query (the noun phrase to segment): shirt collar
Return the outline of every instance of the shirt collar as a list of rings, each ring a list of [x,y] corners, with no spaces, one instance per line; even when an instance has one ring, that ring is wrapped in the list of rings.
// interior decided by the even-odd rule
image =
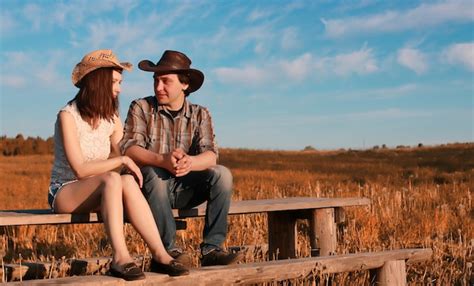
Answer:
[[[190,104],[187,100],[185,97],[183,105],[183,109],[179,115],[184,114],[185,117],[190,118],[191,118],[191,109]],[[157,106],[157,112],[164,112],[168,113],[168,112],[164,106],[158,104],[158,101],[155,96],[154,99],[155,106]]]

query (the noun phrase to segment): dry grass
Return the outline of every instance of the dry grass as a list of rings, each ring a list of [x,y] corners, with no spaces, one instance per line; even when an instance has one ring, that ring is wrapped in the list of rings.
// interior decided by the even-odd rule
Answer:
[[[338,253],[417,247],[431,247],[434,252],[432,260],[426,263],[407,267],[409,285],[472,285],[474,278],[472,272],[474,237],[472,198],[474,167],[474,144],[458,144],[438,147],[397,150],[358,151],[308,152],[259,151],[253,150],[221,150],[221,163],[233,169],[235,187],[233,200],[272,198],[296,196],[329,197],[365,196],[372,200],[372,205],[367,208],[354,207],[347,210],[347,226],[338,249]],[[76,226],[33,226],[0,228],[0,255],[3,251],[5,262],[18,261],[20,253],[25,260],[59,260],[63,257],[86,257],[110,255],[110,249],[101,225],[80,225]],[[0,157],[0,209],[47,208],[47,190],[52,159],[51,155],[17,157]],[[266,215],[231,216],[227,246],[266,244]],[[193,254],[197,265],[202,226],[201,219],[189,219],[188,230],[178,232],[178,243]],[[332,277],[337,284],[356,283],[363,286],[367,283],[368,271],[349,274],[342,274]],[[136,254],[145,254],[144,244],[130,226],[125,226],[130,250]],[[309,256],[308,227],[303,221],[299,226],[300,239],[298,252],[302,256]],[[247,256],[247,261],[258,261],[263,259],[262,255]]]

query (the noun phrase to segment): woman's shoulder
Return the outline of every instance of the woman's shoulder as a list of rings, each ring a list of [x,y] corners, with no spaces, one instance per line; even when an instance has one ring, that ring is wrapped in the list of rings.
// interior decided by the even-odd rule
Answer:
[[[71,102],[69,102],[58,111],[61,112],[66,112],[70,113],[74,115],[74,114],[78,113],[78,111],[76,103],[73,101]]]

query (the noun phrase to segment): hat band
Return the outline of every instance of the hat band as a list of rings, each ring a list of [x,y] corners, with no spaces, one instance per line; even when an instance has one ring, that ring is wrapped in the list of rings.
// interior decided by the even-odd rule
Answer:
[[[180,65],[174,61],[166,61],[161,60],[163,61],[158,62],[156,66],[161,66],[172,69],[190,69],[190,66],[185,64],[184,65]]]

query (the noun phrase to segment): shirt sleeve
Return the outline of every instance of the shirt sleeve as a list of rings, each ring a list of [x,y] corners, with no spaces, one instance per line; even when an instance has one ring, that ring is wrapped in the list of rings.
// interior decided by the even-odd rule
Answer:
[[[134,146],[139,146],[143,148],[147,148],[147,140],[148,136],[147,131],[147,126],[145,113],[140,103],[140,100],[135,100],[130,105],[124,127],[124,135],[120,143],[121,154],[124,154],[129,147]]]
[[[202,153],[206,151],[211,151],[218,155],[218,149],[215,137],[214,129],[212,119],[210,112],[206,108],[202,108],[201,113],[200,123],[198,129],[198,134],[199,134],[197,142],[197,146],[198,153]]]

